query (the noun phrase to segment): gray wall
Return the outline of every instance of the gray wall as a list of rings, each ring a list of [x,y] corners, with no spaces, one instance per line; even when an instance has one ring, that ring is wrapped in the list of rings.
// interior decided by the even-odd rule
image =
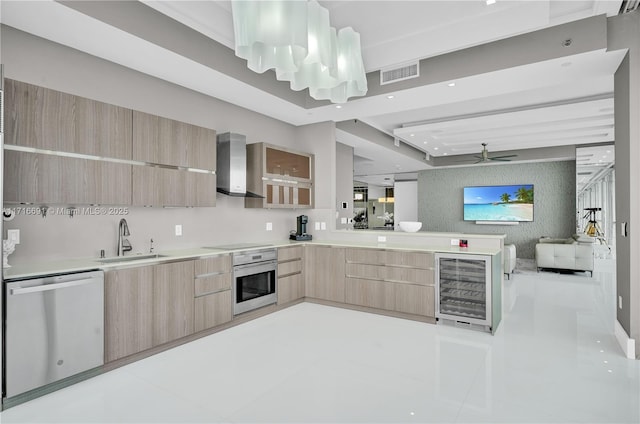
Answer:
[[[616,185],[616,226],[618,234],[616,238],[616,264],[617,295],[622,297],[622,308],[617,307],[617,320],[631,338],[635,339],[636,355],[640,354],[640,261],[640,235],[637,230],[640,226],[640,123],[638,119],[640,112],[640,9],[632,13],[614,17],[608,20],[608,47],[612,50],[628,48],[628,52],[616,73],[614,81],[615,113]],[[621,237],[620,227],[624,222],[628,223],[628,237]]]
[[[2,61],[5,65],[5,76],[9,78],[215,129],[219,133],[230,131],[246,134],[248,143],[266,142],[315,154],[316,210],[277,210],[245,209],[243,199],[217,195],[217,206],[213,208],[131,208],[126,218],[129,224],[134,252],[148,252],[150,238],[154,238],[156,251],[246,241],[282,240],[288,238],[289,231],[295,229],[295,217],[303,213],[309,215],[313,234],[313,221],[324,221],[330,229],[334,219],[331,212],[335,190],[335,123],[324,123],[297,127],[166,82],[2,25]],[[97,257],[102,248],[109,255],[115,254],[117,227],[120,216],[49,216],[45,218],[22,215],[5,224],[5,229],[21,229],[21,243],[10,257],[10,263],[17,264],[81,257]],[[183,236],[174,236],[175,224],[183,224]],[[265,231],[267,221],[273,223],[273,231]]]
[[[431,231],[496,234],[506,234],[505,244],[516,244],[518,258],[533,259],[536,240],[542,236],[568,237],[575,232],[575,161],[561,161],[559,162],[476,166],[429,170],[420,172],[418,176],[418,218],[423,224],[422,231]],[[534,222],[520,224],[513,226],[491,225],[480,225],[463,220],[463,187],[468,186],[497,185],[511,185],[514,184],[534,184]]]
[[[349,222],[353,217],[353,179],[354,175],[353,158],[353,147],[340,143],[336,143],[336,212],[336,229],[342,229],[353,228],[353,224]],[[347,218],[347,224],[341,224],[341,218]],[[342,208],[342,202],[347,202],[347,209]]]

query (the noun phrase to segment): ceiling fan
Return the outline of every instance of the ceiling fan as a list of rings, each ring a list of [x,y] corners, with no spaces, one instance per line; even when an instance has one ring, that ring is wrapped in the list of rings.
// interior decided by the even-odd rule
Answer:
[[[476,155],[473,156],[478,159],[478,161],[474,163],[479,163],[493,161],[511,161],[508,158],[516,157],[518,155],[509,155],[489,157],[489,152],[487,149],[487,143],[481,143],[483,147],[480,156]]]

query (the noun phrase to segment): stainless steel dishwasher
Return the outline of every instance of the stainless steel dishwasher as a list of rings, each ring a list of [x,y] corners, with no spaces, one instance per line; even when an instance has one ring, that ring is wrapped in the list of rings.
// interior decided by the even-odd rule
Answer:
[[[104,271],[91,271],[71,274],[45,276],[20,280],[5,280],[6,311],[5,320],[5,396],[8,398],[102,365],[104,360]]]

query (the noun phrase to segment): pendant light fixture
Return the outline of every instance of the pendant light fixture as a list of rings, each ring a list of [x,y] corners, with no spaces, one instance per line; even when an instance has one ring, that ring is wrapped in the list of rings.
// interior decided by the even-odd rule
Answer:
[[[289,81],[292,90],[298,91],[308,88],[311,96],[318,100],[329,100],[334,103],[345,103],[349,97],[366,95],[367,84],[361,52],[359,34],[349,27],[337,31],[330,24],[329,12],[315,0],[307,1],[255,1],[233,0],[232,4],[235,38],[235,50],[237,56],[247,60],[249,69],[259,73],[274,69],[278,80]]]

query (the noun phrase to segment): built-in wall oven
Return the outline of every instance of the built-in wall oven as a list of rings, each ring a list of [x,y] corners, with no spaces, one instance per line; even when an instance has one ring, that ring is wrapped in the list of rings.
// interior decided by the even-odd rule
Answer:
[[[234,315],[236,315],[277,302],[277,250],[273,248],[262,249],[236,252],[232,254],[233,266],[233,309]]]

